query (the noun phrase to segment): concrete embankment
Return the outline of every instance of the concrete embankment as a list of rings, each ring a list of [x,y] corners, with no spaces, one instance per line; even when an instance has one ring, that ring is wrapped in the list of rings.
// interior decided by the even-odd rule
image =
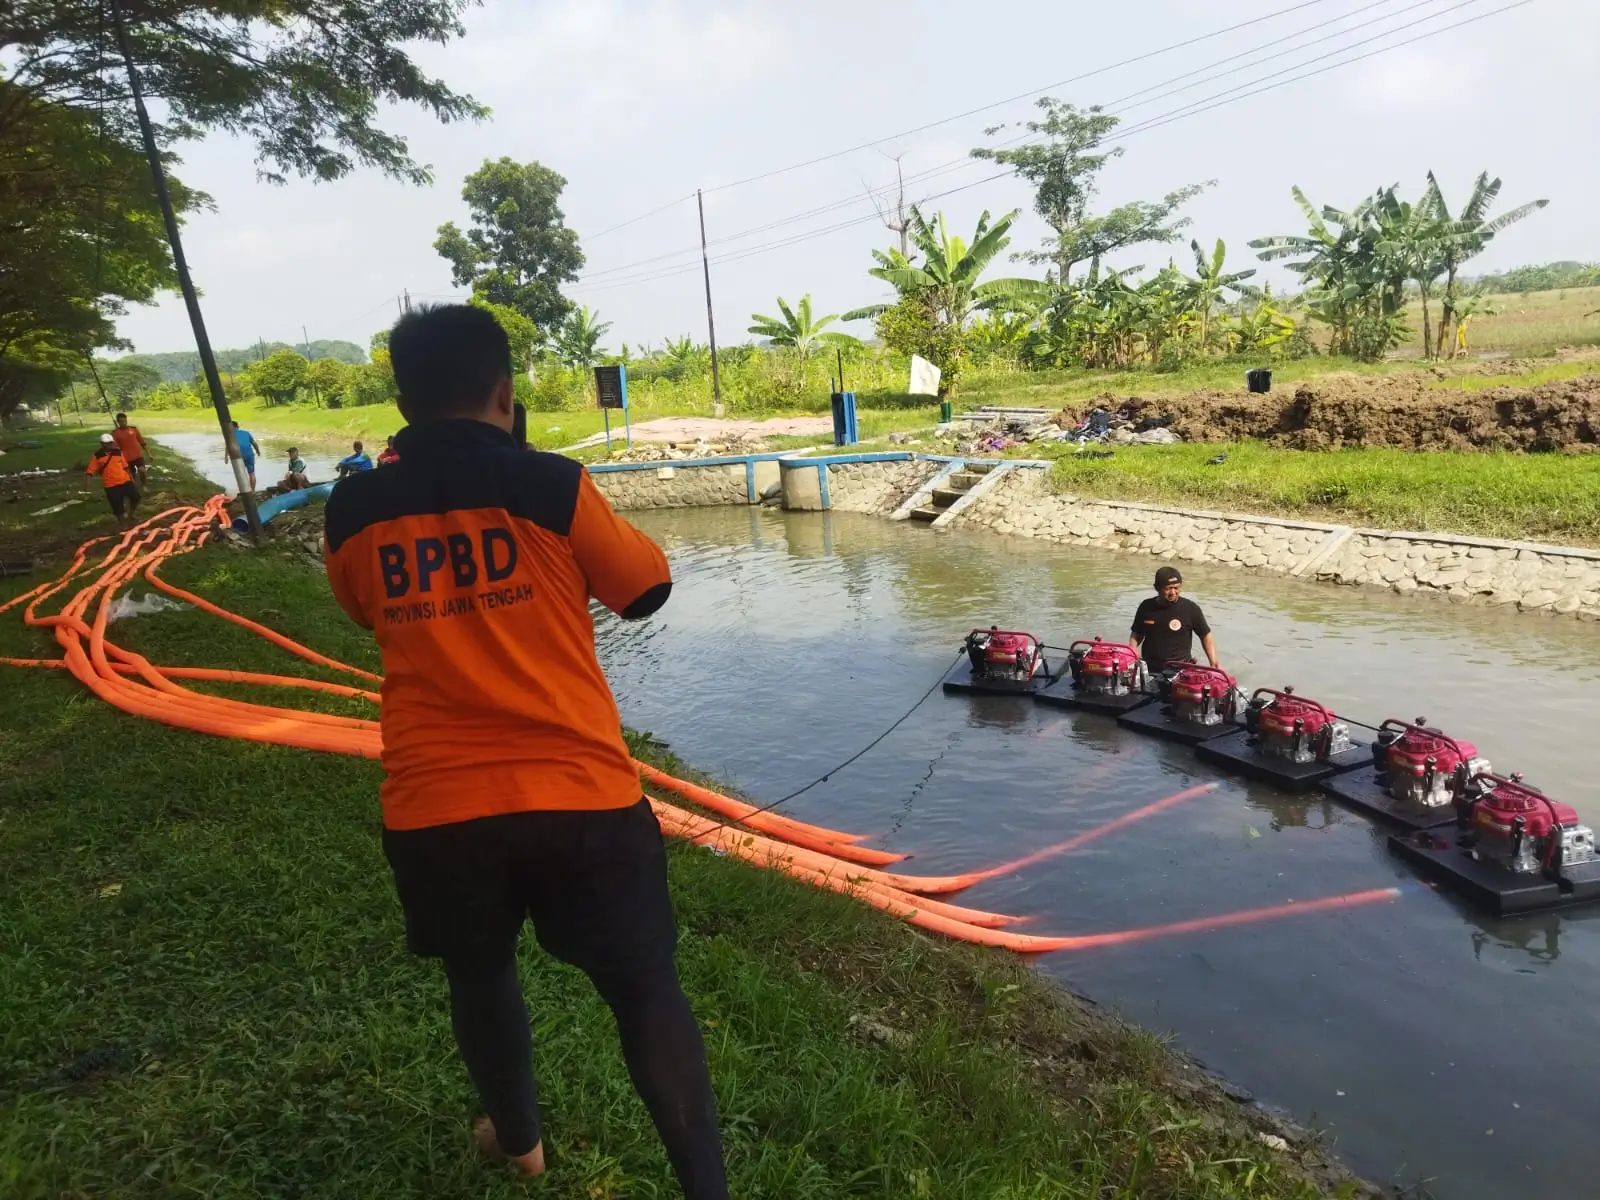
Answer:
[[[1178,561],[1227,564],[1238,568],[1517,608],[1600,621],[1600,551],[1430,532],[1394,531],[1079,497],[1056,490],[1043,463],[981,462],[901,452],[822,456],[762,455],[658,464],[600,464],[589,469],[615,506],[628,509],[781,502],[786,509],[806,511],[837,509],[905,519],[917,505],[949,503],[947,509],[921,508],[934,527],[977,527],[1071,545],[1145,554]],[[948,495],[939,485],[964,470],[981,470],[993,475],[966,497]]]

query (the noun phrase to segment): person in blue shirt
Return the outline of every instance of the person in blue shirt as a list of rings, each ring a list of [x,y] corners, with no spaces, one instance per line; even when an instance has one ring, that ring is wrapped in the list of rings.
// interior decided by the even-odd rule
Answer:
[[[353,445],[353,453],[337,463],[338,479],[344,479],[349,475],[372,470],[374,465],[371,459],[364,451],[363,444],[357,440]]]
[[[256,458],[260,451],[259,445],[250,432],[241,429],[236,420],[232,424],[239,454],[248,474],[250,491],[256,491]]]

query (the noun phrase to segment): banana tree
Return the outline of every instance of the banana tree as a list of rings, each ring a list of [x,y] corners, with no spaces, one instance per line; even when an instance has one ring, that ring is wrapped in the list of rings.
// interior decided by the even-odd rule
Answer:
[[[805,388],[807,363],[811,351],[819,345],[859,345],[859,339],[837,331],[825,331],[825,327],[840,318],[836,313],[813,319],[811,297],[806,293],[793,310],[781,296],[776,300],[782,319],[754,313],[748,332],[767,339],[775,346],[791,348],[796,352],[800,368],[800,388]]]
[[[598,314],[585,305],[570,312],[557,330],[553,347],[556,357],[564,366],[577,369],[592,367],[604,353],[598,344],[611,327],[611,323],[598,321]]]
[[[980,282],[981,275],[1010,243],[1009,231],[1019,212],[1013,211],[992,224],[987,210],[980,217],[971,243],[950,234],[943,212],[929,225],[918,207],[912,206],[909,235],[925,262],[915,266],[897,251],[876,254],[880,264],[868,273],[890,283],[902,297],[917,293],[928,299],[946,324],[963,327],[971,315],[1006,303],[1045,296],[1046,288],[1040,280],[1013,278]]]
[[[1189,300],[1199,321],[1199,343],[1202,353],[1209,344],[1210,322],[1213,309],[1223,301],[1224,293],[1247,294],[1248,289],[1240,285],[1257,273],[1255,269],[1225,273],[1226,247],[1224,241],[1219,237],[1208,259],[1197,240],[1191,240],[1191,249],[1194,255],[1196,272],[1194,279],[1189,281]]]
[[[1483,251],[1499,232],[1548,205],[1547,198],[1531,201],[1492,219],[1487,214],[1501,191],[1502,181],[1498,178],[1490,180],[1486,171],[1480,174],[1458,216],[1453,218],[1436,178],[1430,170],[1424,201],[1436,218],[1450,228],[1452,236],[1442,248],[1441,258],[1446,281],[1434,355],[1442,357],[1444,342],[1448,329],[1455,325],[1460,299],[1457,293],[1458,272],[1463,263]]]

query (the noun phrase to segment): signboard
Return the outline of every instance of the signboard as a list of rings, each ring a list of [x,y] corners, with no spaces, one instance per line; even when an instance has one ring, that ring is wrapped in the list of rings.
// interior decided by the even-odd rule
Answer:
[[[914,395],[937,395],[941,374],[940,369],[919,356],[912,355],[908,393]]]
[[[620,410],[627,411],[628,407],[626,373],[624,365],[619,364],[607,366],[596,366],[594,370],[599,406],[602,410]]]

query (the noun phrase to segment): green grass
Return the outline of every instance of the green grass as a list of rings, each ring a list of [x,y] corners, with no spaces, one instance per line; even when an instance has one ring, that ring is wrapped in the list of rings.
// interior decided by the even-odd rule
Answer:
[[[1116,447],[1110,459],[1087,459],[1055,446],[1044,453],[1061,455],[1053,469],[1053,481],[1064,490],[1088,496],[1279,516],[1297,515],[1316,520],[1404,530],[1427,530],[1600,546],[1600,455],[1524,455],[1505,453],[1409,452],[1387,449],[1354,449],[1326,452],[1292,451],[1247,442],[1232,444]],[[1207,465],[1216,454],[1227,454],[1225,464]],[[1040,457],[1038,446],[1029,446],[1028,456]]]
[[[574,1200],[676,1195],[659,1145],[626,1077],[608,1014],[582,978],[525,945],[522,966],[535,1025],[552,1171],[546,1182],[521,1190],[467,1151],[471,1092],[453,1050],[442,973],[404,953],[399,913],[379,845],[376,763],[208,737],[121,715],[59,672],[0,669],[0,1141],[0,1193],[10,1200],[278,1197],[451,1198],[533,1195]],[[867,1197],[1263,1200],[1317,1195],[1253,1137],[1227,1102],[1183,1079],[1162,1045],[1062,998],[1015,961],[928,939],[857,904],[700,851],[675,847],[670,858],[685,984],[707,1036],[736,1196],[808,1200]],[[217,547],[172,562],[167,577],[351,663],[377,667],[374,644],[339,613],[323,580],[290,546],[247,552]],[[315,675],[319,672],[241,630],[195,612],[165,612],[114,626],[115,639],[157,661]],[[0,619],[0,655],[53,656],[53,643],[9,613]],[[886,1045],[851,1033],[859,1015],[906,1035]],[[360,702],[296,694],[295,702],[355,713]],[[282,703],[285,695],[234,686],[228,694]],[[28,581],[0,581],[1,600]]]
[[[1520,294],[1497,294],[1491,299],[1497,313],[1472,319],[1467,330],[1471,353],[1495,352],[1521,356],[1533,356],[1551,353],[1559,348],[1600,345],[1600,315],[1589,315],[1600,313],[1600,288],[1575,288]],[[1410,303],[1405,313],[1412,333],[1406,345],[1414,350],[1419,346],[1422,329],[1420,301]],[[1438,322],[1439,307],[1436,301],[1431,305],[1434,322]]]

